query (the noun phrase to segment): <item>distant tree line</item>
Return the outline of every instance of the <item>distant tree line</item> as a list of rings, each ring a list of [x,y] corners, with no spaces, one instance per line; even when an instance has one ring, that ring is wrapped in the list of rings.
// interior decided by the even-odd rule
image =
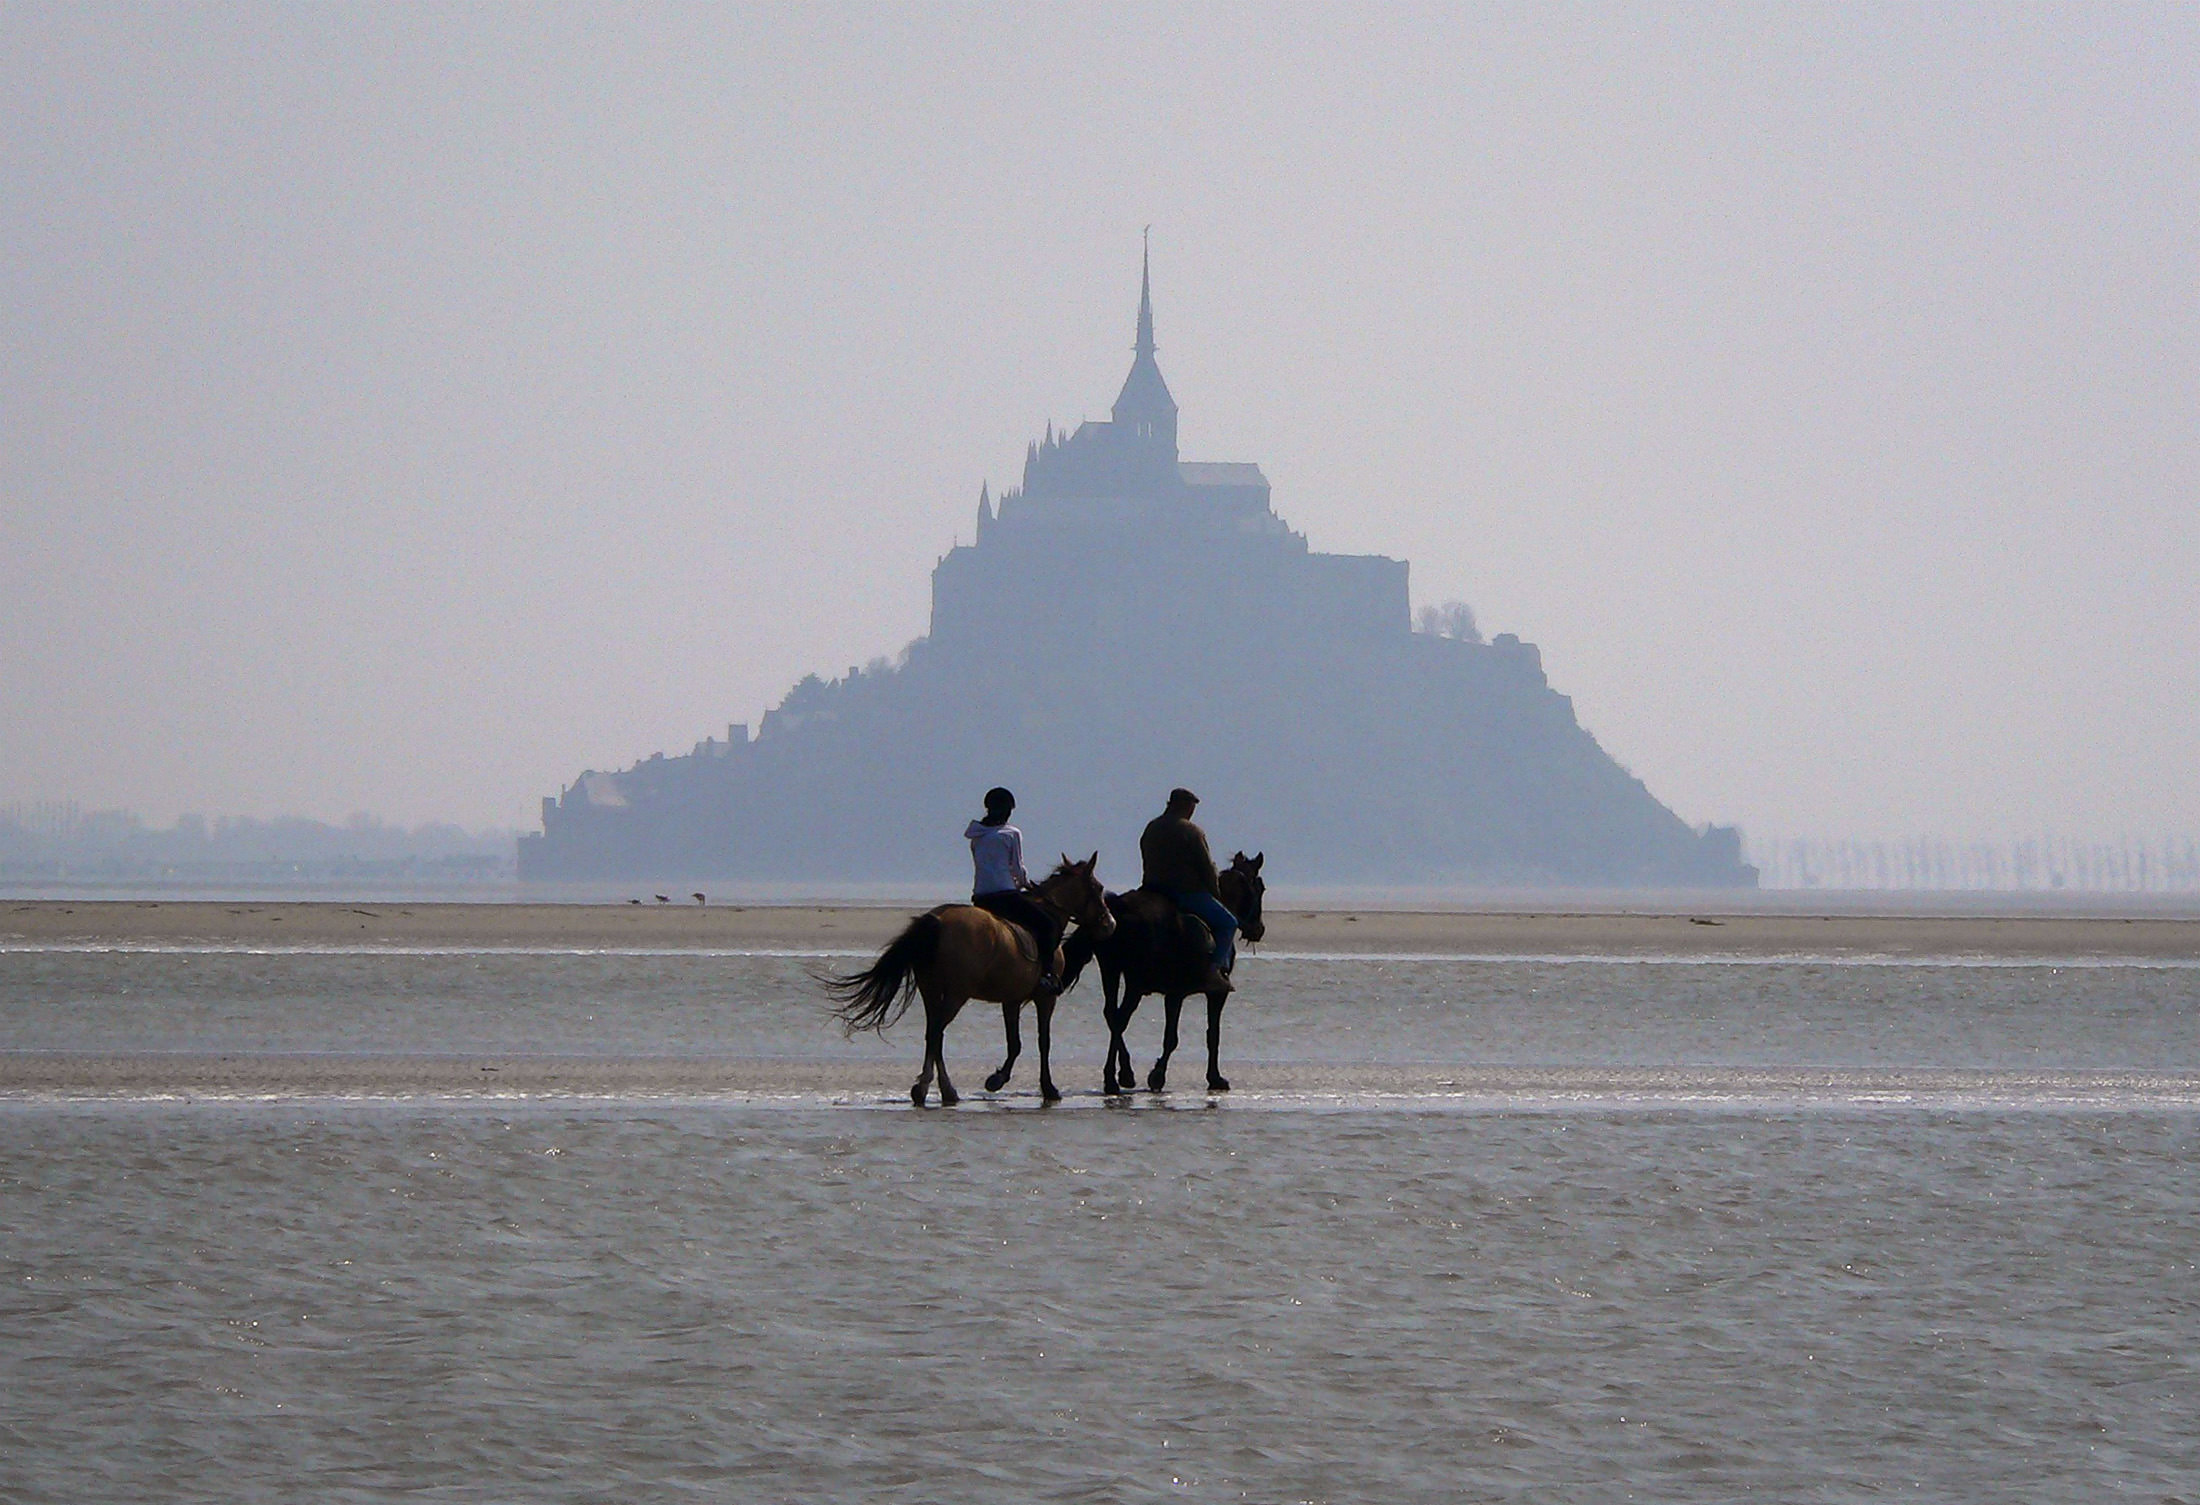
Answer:
[[[2200,891],[2200,838],[2090,840],[2066,835],[1967,841],[1923,836],[1900,840],[1793,838],[1750,839],[1746,858],[1759,869],[1763,887],[1781,889],[2139,893]]]
[[[1449,601],[1444,603],[1423,605],[1415,614],[1415,630],[1423,634],[1479,644],[1483,639],[1471,606],[1462,601]]]
[[[469,832],[455,825],[431,823],[409,828],[361,814],[339,825],[301,817],[274,818],[182,816],[169,827],[156,829],[128,810],[85,811],[72,802],[29,802],[0,807],[0,875],[11,879],[132,880],[243,880],[271,882],[361,877],[470,881],[511,877],[516,832]]]

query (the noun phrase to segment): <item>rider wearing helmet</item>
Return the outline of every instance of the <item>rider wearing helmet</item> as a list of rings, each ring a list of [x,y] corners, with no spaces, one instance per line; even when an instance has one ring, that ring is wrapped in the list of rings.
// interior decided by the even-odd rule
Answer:
[[[1233,963],[1237,918],[1220,902],[1218,874],[1205,834],[1190,818],[1199,801],[1190,790],[1181,787],[1171,790],[1165,811],[1146,826],[1140,840],[1144,888],[1167,895],[1184,911],[1200,918],[1212,933],[1215,946],[1212,966],[1203,985],[1208,992],[1229,992],[1232,986],[1227,975]]]
[[[1008,822],[1016,804],[1012,792],[998,785],[984,795],[985,816],[967,825],[964,835],[970,843],[974,865],[973,905],[1031,933],[1037,947],[1040,974],[1038,992],[1058,992],[1053,963],[1062,939],[1063,924],[1027,893],[1032,886],[1023,865],[1021,832]]]

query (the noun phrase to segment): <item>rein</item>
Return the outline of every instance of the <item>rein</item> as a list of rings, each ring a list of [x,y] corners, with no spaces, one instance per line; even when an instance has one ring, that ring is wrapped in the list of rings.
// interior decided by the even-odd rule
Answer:
[[[1241,902],[1252,899],[1254,895],[1254,880],[1251,876],[1238,872],[1234,867],[1223,871],[1221,878],[1235,880],[1234,885],[1241,894]],[[1240,921],[1239,940],[1244,946],[1257,950],[1259,943],[1244,934],[1243,927],[1244,916],[1238,906],[1225,904]],[[1218,889],[1223,884],[1218,880]]]
[[[1054,896],[1052,888],[1073,880],[1075,875],[1065,870],[1051,875],[1032,890],[1037,902],[1055,916],[1067,922],[1083,923],[1082,916]]]

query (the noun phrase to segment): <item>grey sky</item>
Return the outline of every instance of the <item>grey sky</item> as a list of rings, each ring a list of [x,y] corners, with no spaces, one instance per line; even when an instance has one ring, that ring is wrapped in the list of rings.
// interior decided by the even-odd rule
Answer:
[[[2200,8],[1288,9],[1094,9],[0,8],[0,696],[0,799],[69,798],[94,806],[522,823],[564,780],[753,720],[796,678],[887,654],[925,629],[929,569],[1046,423],[1103,415],[1129,360],[1140,226],[1153,224],[1158,336],[1188,458],[1262,462],[1281,513],[1321,548],[1410,558],[1416,600],[1469,599],[1486,629],[1525,635],[1605,745],[1683,815],[1769,832],[2191,831],[2200,814]]]

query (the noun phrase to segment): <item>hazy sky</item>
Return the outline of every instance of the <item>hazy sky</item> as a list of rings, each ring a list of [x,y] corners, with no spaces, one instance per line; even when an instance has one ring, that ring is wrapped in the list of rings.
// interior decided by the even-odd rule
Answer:
[[[930,569],[1047,423],[1104,415],[1130,359],[1140,227],[1152,224],[1158,336],[1188,459],[1257,460],[1314,548],[1409,558],[1416,601],[1470,600],[1487,630],[1520,632],[1607,748],[1684,816],[1776,834],[2200,831],[2200,7],[999,8],[0,7],[0,796],[139,809],[532,824],[536,800],[573,778],[752,721],[796,679],[892,652],[927,627]]]

